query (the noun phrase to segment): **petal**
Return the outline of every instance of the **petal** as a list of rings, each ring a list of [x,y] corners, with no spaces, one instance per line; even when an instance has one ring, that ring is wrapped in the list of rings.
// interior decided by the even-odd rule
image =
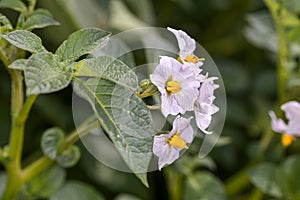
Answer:
[[[162,94],[161,97],[161,109],[164,116],[166,117],[170,114],[173,115],[178,115],[176,114],[184,112],[182,108],[178,103],[175,98],[174,94],[169,95],[169,96],[166,94]]]
[[[204,103],[199,104],[198,102],[197,108],[195,108],[196,111],[201,113],[205,115],[212,115],[219,111],[219,108],[213,104],[211,102],[210,104]]]
[[[205,130],[209,127],[209,126],[211,122],[212,118],[211,114],[207,114],[203,113],[200,112],[195,110],[195,113],[196,123],[199,129],[206,134],[210,134],[213,132],[209,132]]]
[[[194,103],[197,99],[198,95],[199,92],[197,88],[193,88],[188,86],[189,87],[183,88],[180,90],[181,91],[175,94],[175,98],[178,103],[182,108],[183,112],[182,114],[186,113],[185,112],[185,111],[189,111],[194,109]]]
[[[187,143],[191,143],[194,137],[194,132],[192,126],[191,127],[190,122],[193,117],[191,117],[187,118],[187,119],[183,117],[177,116],[175,120],[173,122],[173,127],[171,132],[176,133],[174,132],[179,132],[179,134],[180,138],[184,140]]]
[[[178,44],[180,50],[179,54],[184,57],[188,55],[192,55],[194,51],[196,48],[196,44],[194,39],[193,39],[184,32],[185,31],[180,30],[176,30],[169,27],[167,29],[173,33],[176,37],[177,38]]]
[[[168,151],[165,151],[163,156],[159,157],[158,166],[159,164],[159,170],[161,170],[163,166],[164,167],[166,164],[170,164],[172,163],[179,158],[179,151],[181,151],[177,149],[171,146],[172,147],[169,147]]]
[[[164,76],[158,73],[154,73],[150,75],[150,79],[152,83],[156,86],[157,86],[157,87],[161,94],[162,92],[162,94],[166,93],[165,88],[165,83],[167,79],[164,78]]]
[[[166,140],[167,138],[165,134],[162,134],[154,137],[153,146],[153,153],[159,157],[161,157],[164,153],[165,149],[166,150],[169,150],[165,148],[167,147],[168,148],[168,143],[167,145]]]
[[[282,119],[278,119],[273,111],[269,111],[269,115],[271,118],[271,122],[272,130],[279,133],[285,132],[287,130],[287,126],[283,121]]]
[[[190,119],[184,119],[185,122],[181,122],[183,123],[187,123],[185,124],[183,129],[179,131],[180,133],[180,137],[187,143],[191,143],[193,141],[194,137],[194,132],[192,126],[190,125],[190,121],[192,117],[188,118]]]
[[[195,64],[190,62],[185,62],[183,63],[183,67],[184,71],[186,69],[192,69],[193,72],[196,76],[202,72],[202,68],[201,70],[200,67],[201,65],[202,67],[203,63],[204,62],[200,61],[199,62]]]
[[[298,102],[294,101],[290,101],[286,103],[281,106],[281,108],[285,113],[287,119],[290,120],[295,120],[295,119],[299,120],[300,118],[300,104]]]
[[[295,136],[300,136],[300,125],[299,120],[290,120],[288,123],[285,133],[288,134],[297,135]]]

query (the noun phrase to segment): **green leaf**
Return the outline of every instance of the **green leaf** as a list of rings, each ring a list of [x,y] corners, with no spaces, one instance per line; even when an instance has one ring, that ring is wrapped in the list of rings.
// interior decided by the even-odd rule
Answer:
[[[250,25],[246,27],[244,34],[247,40],[252,44],[260,48],[263,48],[271,51],[272,52],[277,52],[277,37],[275,33],[276,33],[273,23],[272,19],[269,13],[265,11],[261,11],[253,14],[247,15],[246,19],[249,24]]]
[[[107,43],[110,35],[111,34],[107,32],[100,29],[94,28],[85,28],[71,34],[58,48],[55,54],[59,56],[60,60],[60,61],[71,62],[75,61],[80,57],[86,54],[92,53],[95,49],[102,47]]]
[[[188,176],[184,186],[184,200],[198,199],[209,200],[211,199],[224,200],[226,199],[223,186],[220,180],[210,173],[206,172],[198,172],[198,173]]]
[[[282,21],[281,21],[284,26],[291,27],[299,27],[300,25],[300,21],[297,16],[297,15],[290,12],[287,9],[283,8],[282,7],[281,15]]]
[[[53,19],[53,17],[49,11],[42,9],[36,9],[33,14],[23,23],[23,29],[30,30],[38,28],[43,28],[48,26],[59,25],[60,25],[60,23]]]
[[[282,185],[284,185],[284,183],[283,179],[284,175],[281,170],[272,164],[268,163],[262,163],[264,164],[259,164],[259,165],[250,170],[249,175],[251,182],[258,188],[262,191],[267,194],[275,197],[280,198],[283,196]]]
[[[88,185],[87,184],[76,181],[68,181],[60,190],[53,195],[51,196],[50,200],[104,200],[104,197],[98,193],[95,189]]]
[[[132,87],[137,88],[137,83],[134,81],[128,81],[128,79],[133,80],[137,80],[136,76],[129,67],[124,66],[121,62],[114,62],[103,69],[97,70],[103,74],[100,78],[91,78],[86,81],[75,77],[75,89],[85,97],[87,101],[89,101],[100,121],[102,128],[106,131],[125,161],[129,167],[144,184],[147,185],[147,178],[145,172],[147,172],[148,166],[152,156],[152,146],[153,136],[152,119],[150,113],[145,104],[141,99],[136,96]],[[90,64],[88,68],[85,62],[79,69],[79,72],[83,72],[82,66],[86,66],[88,69],[85,75],[89,75],[89,70],[97,67],[102,68],[103,66],[98,64],[101,60],[101,58],[95,58],[94,61],[85,61]],[[119,70],[123,70],[124,78],[120,76]],[[128,83],[135,82],[135,84],[128,85]]]
[[[27,11],[25,10],[27,9],[25,5],[22,1],[18,0],[0,0],[0,8],[7,8],[11,9],[21,12]]]
[[[36,94],[49,93],[53,92],[58,91],[68,86],[71,81],[73,70],[64,64],[59,62],[57,56],[50,53],[38,53],[40,54],[35,54],[30,57],[26,63],[26,67],[24,71],[25,77],[25,81],[27,88],[27,95]]]
[[[46,52],[46,50],[42,44],[42,42],[40,38],[38,36],[31,32],[26,30],[16,30],[16,31],[9,32],[11,33],[1,35],[1,37],[5,39],[12,44],[17,47],[21,49],[23,49],[32,53]]]
[[[19,59],[17,60],[16,60],[7,67],[11,69],[24,70],[26,65],[27,59]]]
[[[56,158],[57,163],[61,166],[65,168],[74,167],[72,166],[76,165],[80,158],[80,154],[81,155],[79,147],[72,145],[66,150],[59,154]]]
[[[300,163],[300,156],[298,155],[294,155],[296,156],[291,156],[288,158],[283,162],[282,167],[285,176],[281,178],[283,178],[288,179],[287,180],[284,185],[284,189],[285,195],[287,198],[285,199],[300,199],[299,183],[300,177],[300,173],[299,169]]]
[[[125,87],[129,87],[134,90],[137,88],[138,82],[137,78],[133,70],[130,70],[128,66],[121,61],[117,59],[110,56],[100,56],[98,57],[89,59],[85,59],[76,63],[73,67],[76,71],[74,75],[77,76],[81,76],[105,78],[106,79],[116,83],[120,85],[124,85]]]
[[[12,30],[13,28],[8,18],[0,13],[0,17],[1,29],[2,32],[3,28],[5,29],[3,30]]]
[[[57,150],[58,146],[60,143],[64,138],[64,131],[59,128],[55,127],[53,128],[47,129],[43,134],[41,140],[41,148],[44,155],[51,159],[55,159],[57,156]]]
[[[50,196],[61,188],[64,182],[66,177],[66,173],[65,170],[57,165],[53,165],[48,168],[32,179],[26,186],[26,191],[31,194],[32,198],[46,198],[50,197]]]

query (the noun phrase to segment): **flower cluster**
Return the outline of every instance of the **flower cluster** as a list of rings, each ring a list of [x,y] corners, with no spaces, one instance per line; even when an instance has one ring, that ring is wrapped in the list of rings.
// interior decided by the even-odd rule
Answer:
[[[293,140],[294,136],[300,136],[300,122],[299,124],[300,118],[300,105],[298,102],[294,101],[290,101],[285,103],[281,106],[281,110],[283,110],[288,121],[287,125],[282,119],[278,119],[273,111],[270,111],[269,114],[271,118],[271,124],[273,131],[280,133],[282,133],[282,145],[285,146],[289,146]]]
[[[179,151],[187,147],[185,143],[191,143],[194,136],[193,130],[190,124],[192,117],[187,119],[180,116],[185,114],[188,111],[193,111],[195,116],[197,127],[203,132],[210,135],[212,132],[207,131],[212,119],[212,115],[218,112],[219,108],[213,104],[215,98],[214,94],[214,90],[220,86],[213,82],[219,78],[215,77],[209,77],[208,73],[202,74],[203,59],[199,59],[194,53],[196,46],[196,41],[182,31],[169,28],[167,29],[174,34],[177,39],[179,47],[179,55],[177,59],[166,56],[161,56],[159,64],[150,76],[150,80],[157,88],[161,95],[161,110],[164,116],[172,115],[177,116],[173,124],[173,128],[171,132],[167,134],[162,134],[154,137],[153,153],[159,158],[159,170],[166,164],[170,164],[179,158]]]

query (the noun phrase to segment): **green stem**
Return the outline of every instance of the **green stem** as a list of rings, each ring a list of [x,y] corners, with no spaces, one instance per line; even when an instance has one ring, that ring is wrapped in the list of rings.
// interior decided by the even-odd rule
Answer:
[[[263,199],[264,195],[261,191],[256,188],[254,189],[253,190],[250,195],[248,200],[259,200]]]
[[[175,200],[181,200],[182,198],[182,189],[183,175],[169,167],[163,170],[165,176],[167,180],[167,187],[170,198],[170,199]]]
[[[89,119],[82,123],[76,130],[72,131],[69,135],[61,144],[58,148],[58,151],[61,152],[65,150],[74,143],[79,140],[79,138],[90,132],[90,131],[99,126],[99,122],[95,121],[91,122],[91,118],[89,118]],[[50,159],[45,156],[43,156],[36,161],[31,164],[24,169],[22,175],[22,181],[23,183],[27,182],[46,169],[52,164],[55,163],[53,162],[55,161]]]
[[[248,172],[254,165],[255,164],[250,164],[248,165],[234,175],[229,178],[229,179],[225,181],[225,192],[228,197],[232,196],[242,191],[250,185],[250,182],[248,176]]]
[[[79,127],[69,134],[69,135],[65,140],[60,146],[58,149],[58,153],[59,151],[60,153],[67,149],[67,148],[73,144],[86,134],[90,132],[92,130],[99,126],[99,124],[98,120],[97,120],[90,123],[83,122]],[[90,122],[91,117],[87,121]],[[92,117],[93,119],[94,117],[94,116]]]
[[[286,88],[287,74],[288,76],[285,66],[286,62],[288,59],[288,47],[286,39],[285,30],[282,24],[281,12],[281,8],[279,4],[277,2],[273,2],[273,0],[264,0],[264,1],[268,8],[272,16],[273,20],[275,24],[278,40],[277,67],[277,71],[278,81],[277,79],[278,87],[278,96],[279,102],[280,104],[284,102],[285,100],[285,92]]]
[[[10,73],[11,73],[8,67],[10,63],[9,61],[2,51],[0,51],[0,58],[2,62],[5,67],[9,72]]]
[[[36,1],[38,0],[29,0],[28,11],[28,15],[32,14],[35,8],[36,4]]]
[[[27,167],[23,170],[22,176],[22,180],[24,183],[29,181],[37,175],[39,174],[53,163],[54,161],[44,156],[43,156]]]
[[[29,113],[32,106],[36,99],[37,95],[33,95],[27,98],[23,106],[23,94],[17,90],[22,90],[23,91],[22,87],[14,88],[15,92],[11,95],[16,97],[11,99],[13,100],[12,104],[12,126],[10,136],[8,157],[9,159],[3,164],[5,165],[8,177],[7,183],[2,198],[3,200],[10,199],[14,199],[17,194],[20,190],[23,184],[21,177],[21,159],[23,146],[24,134],[24,125]]]
[[[30,95],[26,100],[21,110],[18,114],[14,121],[10,137],[9,148],[10,148],[9,152],[9,156],[11,160],[16,162],[17,168],[20,169],[21,167],[21,163],[20,165],[22,151],[24,135],[24,125],[32,106],[35,101],[37,97],[37,95]]]

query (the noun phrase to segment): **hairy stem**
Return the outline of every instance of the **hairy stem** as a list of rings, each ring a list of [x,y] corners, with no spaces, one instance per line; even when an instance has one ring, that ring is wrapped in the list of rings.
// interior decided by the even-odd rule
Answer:
[[[22,173],[22,182],[24,182],[24,183],[30,180],[50,166],[52,163],[53,165],[53,160],[52,160],[45,156],[43,156],[24,169]]]
[[[13,90],[12,97],[14,96],[16,98],[12,98],[12,124],[10,136],[8,156],[8,159],[5,159],[4,165],[5,165],[8,177],[6,185],[2,198],[3,200],[10,199],[14,199],[17,194],[20,190],[23,184],[21,177],[21,159],[23,146],[24,132],[25,122],[27,118],[32,106],[36,99],[37,95],[33,95],[27,98],[23,106],[23,91],[22,87],[17,84],[15,86],[13,82]],[[18,91],[22,89],[22,92]]]
[[[87,121],[90,123],[83,122],[79,127],[69,134],[69,135],[65,140],[60,146],[58,149],[58,152],[62,152],[67,149],[67,148],[73,144],[86,134],[97,127],[99,127],[99,123],[98,120],[91,122],[90,121],[91,118],[90,117]]]
[[[288,75],[285,66],[286,62],[288,59],[288,47],[286,39],[285,30],[283,24],[282,26],[281,8],[278,3],[273,0],[264,0],[264,1],[270,12],[272,16],[273,20],[274,24],[275,22],[276,31],[278,39],[278,44],[277,63],[277,85],[278,99],[280,104],[284,102],[285,100],[285,94],[287,77]]]
[[[38,0],[29,0],[28,11],[28,15],[32,14],[35,8],[36,4],[36,1]]]

